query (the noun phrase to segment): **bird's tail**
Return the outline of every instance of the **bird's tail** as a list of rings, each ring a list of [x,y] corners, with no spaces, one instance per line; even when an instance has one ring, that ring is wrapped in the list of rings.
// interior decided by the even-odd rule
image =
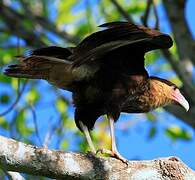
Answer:
[[[30,53],[30,55],[26,56],[17,56],[18,59],[20,63],[18,64],[10,65],[5,69],[4,74],[8,76],[23,78],[38,79],[48,79],[49,77],[50,70],[56,65],[65,64],[63,65],[67,65],[72,63],[66,59],[72,54],[71,49],[52,46],[35,50]]]

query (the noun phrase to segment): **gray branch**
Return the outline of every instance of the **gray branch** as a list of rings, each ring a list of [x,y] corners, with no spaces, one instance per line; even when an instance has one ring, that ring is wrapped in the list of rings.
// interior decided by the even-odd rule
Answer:
[[[0,0],[0,8],[1,14],[0,12],[0,17],[3,21],[6,27],[6,33],[7,33],[18,36],[25,40],[27,44],[33,47],[39,47],[47,45],[43,41],[41,37],[45,35],[35,32],[37,31],[28,30],[24,23],[22,22],[26,21],[30,21],[33,25],[35,27],[38,25],[42,27],[45,30],[49,31],[53,33],[65,41],[67,41],[74,44],[79,42],[80,39],[76,36],[69,35],[66,31],[62,31],[57,28],[55,24],[45,17],[38,16],[34,14],[33,13],[32,11],[28,12],[26,10],[24,14],[20,13],[14,9],[6,5],[2,2]],[[26,5],[28,8],[28,2]],[[13,19],[14,21],[16,23],[13,23]]]
[[[172,29],[175,40],[177,45],[178,51],[179,56],[181,60],[190,59],[195,65],[195,44],[191,33],[189,29],[189,27],[186,21],[185,14],[185,7],[186,1],[182,0],[181,1],[169,0],[163,0],[163,3]]]
[[[95,180],[100,179],[124,179],[122,180],[130,179],[134,180],[137,179],[142,180],[147,179],[160,180],[165,179],[176,180],[191,180],[195,178],[195,172],[188,167],[179,159],[174,157],[164,158],[148,161],[129,161],[127,165],[123,163],[119,160],[112,158],[99,157],[93,154],[85,154],[52,150],[44,148],[39,148],[35,146],[29,145],[10,139],[0,136],[0,167],[7,171],[12,171],[25,173],[33,175],[44,176],[52,178],[63,179],[91,179]]]

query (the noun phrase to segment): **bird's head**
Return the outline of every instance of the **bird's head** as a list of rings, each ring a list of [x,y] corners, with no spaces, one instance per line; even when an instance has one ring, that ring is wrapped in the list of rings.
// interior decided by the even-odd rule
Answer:
[[[151,87],[152,93],[154,97],[156,100],[157,106],[164,106],[170,104],[175,104],[179,105],[185,109],[187,112],[189,109],[189,104],[188,102],[182,94],[177,86],[173,83],[167,80],[155,77],[151,77]]]

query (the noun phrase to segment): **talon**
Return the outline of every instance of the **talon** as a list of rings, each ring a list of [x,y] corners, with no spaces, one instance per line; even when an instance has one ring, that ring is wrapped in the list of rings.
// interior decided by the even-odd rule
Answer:
[[[111,155],[109,156],[117,159],[120,160],[127,165],[128,165],[128,160],[126,159],[121,155],[117,152],[106,149],[98,149],[96,152],[96,154],[101,153],[102,154],[106,154]]]
[[[112,156],[112,151],[105,149],[98,149],[96,152],[96,154],[100,153],[103,154],[107,154],[111,156]]]
[[[123,157],[123,156],[116,152],[113,152],[113,157],[115,157],[115,158],[120,160],[128,166],[128,160]]]

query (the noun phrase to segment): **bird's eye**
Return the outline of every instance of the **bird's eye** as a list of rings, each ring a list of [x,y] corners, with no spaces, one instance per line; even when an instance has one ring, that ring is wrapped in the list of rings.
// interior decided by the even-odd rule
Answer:
[[[173,86],[173,90],[176,90],[178,88],[175,86]]]

